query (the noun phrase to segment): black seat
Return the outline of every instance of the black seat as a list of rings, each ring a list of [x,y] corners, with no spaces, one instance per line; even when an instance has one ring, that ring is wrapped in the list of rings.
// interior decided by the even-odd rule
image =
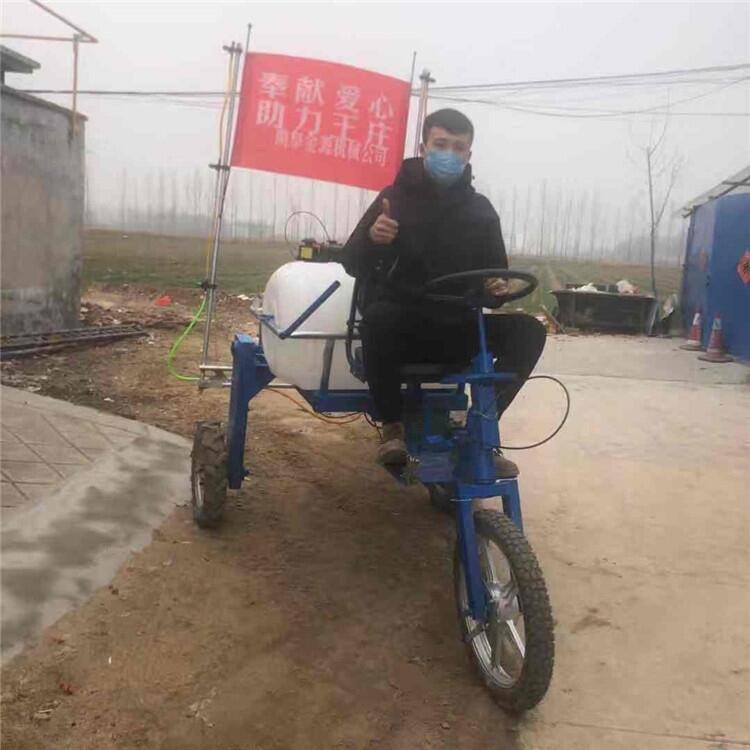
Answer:
[[[400,375],[403,382],[417,381],[424,382],[438,382],[449,373],[461,371],[466,367],[466,363],[414,363],[405,365],[400,368]],[[353,349],[353,365],[351,369],[352,374],[360,380],[366,383],[362,347],[358,346]]]
[[[437,364],[427,363],[416,363],[404,365],[400,369],[400,373],[402,380],[439,381],[447,374],[457,368],[444,363]]]

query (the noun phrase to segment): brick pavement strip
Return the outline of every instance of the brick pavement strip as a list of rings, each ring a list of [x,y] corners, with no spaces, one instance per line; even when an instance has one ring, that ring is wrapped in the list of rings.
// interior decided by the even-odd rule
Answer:
[[[136,423],[119,426],[99,422],[100,415],[92,411],[92,420],[70,415],[68,404],[49,400],[41,401],[32,394],[25,394],[24,400],[3,400],[0,416],[2,427],[2,441],[0,445],[0,466],[4,480],[2,490],[2,507],[17,509],[43,500],[59,489],[66,480],[85,470],[94,462],[128,446],[137,438],[141,426]]]
[[[2,472],[2,507],[18,509],[35,504],[54,493],[69,480],[111,454],[127,448],[135,440],[153,429],[145,425],[85,408],[9,388],[3,387],[0,414],[1,437],[0,446],[0,468]]]
[[[66,611],[85,600],[97,587],[105,585],[129,554],[150,542],[151,532],[175,506],[189,499],[189,441],[148,425],[0,385],[0,469],[2,582],[2,660],[7,659]]]

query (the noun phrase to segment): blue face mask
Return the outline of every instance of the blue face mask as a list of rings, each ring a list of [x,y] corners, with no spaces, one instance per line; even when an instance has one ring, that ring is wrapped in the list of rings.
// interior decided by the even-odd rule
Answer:
[[[466,164],[460,156],[451,150],[433,149],[428,151],[424,157],[424,166],[427,173],[433,180],[443,187],[447,187],[455,183],[463,174]]]

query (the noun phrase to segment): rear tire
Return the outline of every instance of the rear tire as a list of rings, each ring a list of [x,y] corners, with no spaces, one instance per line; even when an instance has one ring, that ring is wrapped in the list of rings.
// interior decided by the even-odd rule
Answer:
[[[541,569],[527,540],[511,520],[502,513],[492,510],[480,510],[473,513],[485,587],[490,583],[513,586],[512,593],[504,602],[509,608],[501,618],[497,609],[493,617],[492,610],[485,628],[478,632],[478,625],[468,613],[468,600],[463,567],[457,545],[454,560],[454,579],[460,631],[470,657],[485,684],[503,708],[519,713],[534,707],[545,695],[552,676],[554,661],[554,636],[552,612]],[[493,546],[501,553],[500,562],[486,563]],[[514,636],[523,642],[524,654],[516,644],[508,622],[513,623]],[[497,575],[497,568],[507,566],[508,575]],[[518,614],[507,615],[514,608]],[[494,568],[492,577],[488,571]]]
[[[224,425],[219,421],[197,422],[191,458],[191,502],[194,521],[200,528],[216,528],[222,521],[227,492],[227,451]]]

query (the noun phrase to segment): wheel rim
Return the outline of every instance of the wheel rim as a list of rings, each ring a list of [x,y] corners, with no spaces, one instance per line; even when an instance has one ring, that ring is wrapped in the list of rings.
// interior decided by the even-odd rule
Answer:
[[[484,626],[467,614],[462,617],[466,633],[472,634],[470,644],[476,660],[486,676],[502,688],[512,688],[520,679],[525,659],[526,643],[523,610],[516,583],[510,564],[500,548],[493,542],[477,534],[477,542],[482,577],[489,603],[487,621]],[[458,589],[459,606],[462,612],[468,612],[469,606],[463,565],[459,563],[460,573]]]
[[[202,472],[195,470],[192,475],[194,507],[197,512],[199,512],[203,509],[204,501],[204,493],[202,479]]]

